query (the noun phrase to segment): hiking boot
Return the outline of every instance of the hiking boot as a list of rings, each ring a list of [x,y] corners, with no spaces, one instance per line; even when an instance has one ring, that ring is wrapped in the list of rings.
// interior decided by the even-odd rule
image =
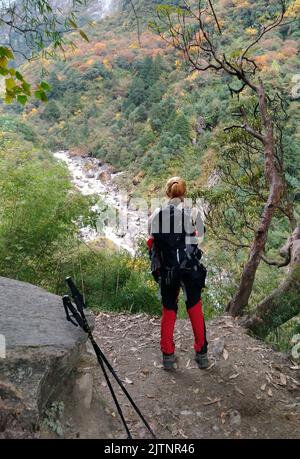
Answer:
[[[171,355],[163,354],[163,368],[168,371],[170,370],[174,370],[175,369],[175,365],[176,361],[175,354],[169,354]]]
[[[198,365],[199,369],[204,369],[208,368],[209,364],[208,357],[207,358],[207,353],[203,354],[197,352],[195,358],[196,361]]]

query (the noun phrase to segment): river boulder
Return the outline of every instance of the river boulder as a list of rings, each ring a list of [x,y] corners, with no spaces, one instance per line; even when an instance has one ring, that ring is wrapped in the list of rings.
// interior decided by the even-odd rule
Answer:
[[[106,184],[111,181],[111,174],[112,174],[111,170],[107,168],[103,170],[99,173],[97,178],[103,183]]]

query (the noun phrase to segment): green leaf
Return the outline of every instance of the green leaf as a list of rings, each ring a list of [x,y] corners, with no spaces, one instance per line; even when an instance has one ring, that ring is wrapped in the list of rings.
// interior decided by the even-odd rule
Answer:
[[[24,79],[22,75],[19,71],[16,71],[16,78],[20,81],[24,81]]]
[[[79,32],[81,36],[85,41],[89,42],[89,39],[88,36],[85,34],[86,33],[81,30],[79,30]]]
[[[46,91],[50,91],[51,89],[51,87],[47,82],[43,81],[40,83],[40,88],[41,88]]]
[[[23,90],[25,94],[30,95],[31,95],[31,93],[30,89],[31,85],[25,81],[23,79],[22,86]]]
[[[17,100],[20,104],[25,105],[28,99],[26,95],[18,95],[17,98]]]
[[[5,57],[9,59],[14,59],[14,56],[12,52],[9,48],[1,46],[0,47],[0,57]]]
[[[36,91],[35,92],[35,97],[40,100],[44,102],[48,101],[48,99],[46,93],[42,90],[41,89]]]
[[[14,59],[14,55],[11,50],[10,51],[7,47],[6,51],[6,55],[8,59]]]
[[[35,92],[35,97],[40,100],[42,100],[42,91],[38,90],[36,91]]]
[[[8,64],[8,60],[7,57],[3,56],[1,57],[0,58],[0,67],[2,68],[6,68]]]
[[[14,101],[14,97],[13,97],[10,95],[6,94],[5,98],[4,99],[5,103],[8,104],[12,103]]]
[[[12,78],[7,78],[5,81],[5,83],[6,89],[11,90],[15,88],[16,84],[14,79]]]
[[[2,46],[0,46],[0,57],[5,57],[6,55],[6,48]]]

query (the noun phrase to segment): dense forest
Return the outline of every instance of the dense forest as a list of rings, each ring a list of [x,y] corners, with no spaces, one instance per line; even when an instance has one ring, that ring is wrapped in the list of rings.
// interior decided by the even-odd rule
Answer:
[[[117,252],[112,248],[99,249],[97,242],[86,246],[77,236],[79,225],[93,224],[96,217],[91,208],[94,197],[83,197],[72,185],[66,167],[54,161],[51,152],[68,149],[73,155],[90,156],[112,166],[115,172],[125,172],[116,180],[133,196],[149,199],[155,194],[162,195],[164,183],[169,176],[180,175],[187,181],[190,197],[202,197],[207,204],[207,232],[203,245],[209,278],[204,295],[205,313],[208,318],[223,313],[238,288],[245,263],[269,193],[261,144],[248,133],[233,127],[240,123],[242,107],[250,123],[259,131],[262,127],[255,96],[250,90],[240,92],[239,78],[234,79],[235,66],[231,72],[198,71],[193,58],[196,44],[190,45],[185,53],[174,31],[184,12],[181,1],[136,2],[133,11],[131,2],[122,1],[111,16],[85,24],[85,15],[80,19],[81,35],[74,31],[67,33],[74,46],[55,53],[55,57],[44,56],[29,62],[23,61],[20,70],[27,82],[38,87],[36,97],[24,100],[22,94],[9,104],[1,103],[0,196],[1,207],[0,236],[0,274],[40,285],[61,294],[64,276],[71,272],[82,285],[94,310],[114,308],[121,311],[158,313],[160,309],[155,283],[149,273],[149,264],[144,239],[135,258],[124,252]],[[251,58],[268,94],[273,120],[276,127],[276,163],[284,184],[284,192],[270,223],[263,257],[258,266],[246,313],[250,313],[285,281],[291,269],[266,262],[280,258],[278,252],[296,228],[300,213],[299,120],[299,100],[296,86],[299,66],[299,1],[288,2],[284,22],[262,36],[253,47]],[[280,11],[280,2],[221,0],[214,2],[221,32],[218,43],[232,62],[246,46],[260,36],[263,24],[271,23]],[[288,312],[280,311],[270,326],[259,334],[284,350],[290,349],[290,337],[299,331],[299,269],[292,285],[297,289],[287,293]],[[189,17],[187,36],[197,33],[197,25]],[[213,17],[209,15],[206,26],[212,27]]]

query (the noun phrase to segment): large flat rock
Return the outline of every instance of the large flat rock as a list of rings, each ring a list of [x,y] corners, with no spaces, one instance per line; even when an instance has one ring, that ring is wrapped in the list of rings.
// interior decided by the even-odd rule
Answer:
[[[0,335],[4,335],[6,343],[6,358],[0,358],[0,437],[8,438],[13,437],[29,437],[37,435],[38,425],[40,415],[51,396],[66,379],[76,365],[87,337],[80,329],[75,327],[66,320],[61,298],[32,285],[17,281],[0,277]]]

